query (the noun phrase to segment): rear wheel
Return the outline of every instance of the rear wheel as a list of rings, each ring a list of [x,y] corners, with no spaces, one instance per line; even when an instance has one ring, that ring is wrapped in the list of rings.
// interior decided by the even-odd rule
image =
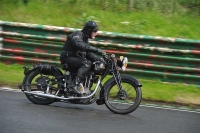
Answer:
[[[25,91],[30,91],[40,93],[47,93],[48,85],[49,87],[48,95],[49,94],[55,94],[59,86],[59,85],[54,82],[55,81],[57,80],[54,78],[60,76],[58,75],[60,74],[55,71],[54,71],[50,74],[49,75],[41,74],[39,70],[35,69],[37,70],[33,71],[27,76],[25,84],[29,85],[27,86],[25,86]],[[54,102],[54,100],[49,98],[46,98],[39,96],[28,94],[26,94],[27,98],[32,102],[36,104],[46,105],[50,104]]]
[[[122,114],[127,114],[132,112],[136,109],[137,109],[140,104],[142,97],[142,92],[140,86],[139,88],[135,82],[137,80],[131,76],[127,75],[121,75],[121,80],[122,90],[120,91],[114,78],[112,78],[107,82],[105,84],[105,103],[108,109],[113,112],[115,113]]]

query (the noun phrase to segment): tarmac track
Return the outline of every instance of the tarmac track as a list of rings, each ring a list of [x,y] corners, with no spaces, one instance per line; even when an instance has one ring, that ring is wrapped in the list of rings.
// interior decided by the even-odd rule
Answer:
[[[142,105],[135,111],[127,115],[121,115],[115,114],[111,112],[107,109],[105,105],[99,106],[95,104],[87,105],[78,105],[63,103],[54,103],[50,105],[37,105],[32,103],[28,100],[24,94],[19,91],[1,88],[0,91],[0,133],[200,133],[200,110],[181,109],[170,107],[164,107],[149,105]]]

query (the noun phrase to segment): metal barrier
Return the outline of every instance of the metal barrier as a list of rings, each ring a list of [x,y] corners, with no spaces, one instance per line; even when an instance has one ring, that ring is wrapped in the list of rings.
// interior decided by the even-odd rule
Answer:
[[[97,36],[95,40],[91,40],[90,44],[103,49],[109,54],[113,53],[117,56],[123,55],[129,58],[129,63],[127,72],[133,75],[138,78],[142,78],[149,79],[165,81],[170,82],[177,82],[200,85],[200,40],[193,40],[176,38],[158,37],[130,34],[118,33],[99,31]],[[59,54],[68,34],[80,29],[51,26],[35,24],[21,23],[16,22],[0,21],[0,58],[1,62],[10,63],[19,63],[28,64],[36,62],[44,62],[49,63],[60,64],[59,59]]]

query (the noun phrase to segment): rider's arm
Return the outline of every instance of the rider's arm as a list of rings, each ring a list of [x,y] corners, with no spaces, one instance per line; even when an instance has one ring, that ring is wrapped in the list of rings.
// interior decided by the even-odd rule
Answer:
[[[100,59],[95,55],[95,54],[91,52],[87,52],[86,57],[87,58],[92,61],[96,61]]]
[[[101,54],[103,51],[101,49],[93,47],[84,42],[83,41],[83,33],[79,32],[76,32],[75,34],[71,36],[71,39],[74,46],[77,50],[85,51],[92,52],[98,52],[96,53]]]

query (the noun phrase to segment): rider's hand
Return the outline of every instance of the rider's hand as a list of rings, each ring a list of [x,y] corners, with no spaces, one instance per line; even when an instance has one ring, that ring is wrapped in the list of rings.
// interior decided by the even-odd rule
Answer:
[[[99,61],[105,64],[106,64],[106,60],[105,62],[104,58],[98,58],[97,62],[98,61]]]
[[[106,52],[102,51],[101,49],[97,48],[97,53],[104,56],[106,55]]]

